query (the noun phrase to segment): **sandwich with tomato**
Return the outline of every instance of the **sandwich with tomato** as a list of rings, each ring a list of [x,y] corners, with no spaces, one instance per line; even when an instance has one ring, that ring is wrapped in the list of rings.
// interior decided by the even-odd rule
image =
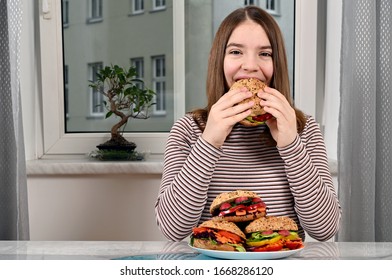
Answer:
[[[235,190],[237,191],[228,192],[219,194],[213,201],[210,207],[210,212],[213,217],[213,220],[224,220],[238,223],[239,222],[246,222],[251,221],[258,218],[266,215],[266,205],[259,196],[255,193],[251,191],[243,190]]]
[[[191,246],[204,249],[226,251],[232,251],[245,252],[244,244],[245,238],[245,234],[241,231],[237,225],[231,222],[225,221],[219,221],[207,220],[201,224],[197,227],[192,229],[190,241]]]
[[[253,96],[244,100],[239,103],[247,103],[253,100],[254,104],[251,110],[251,114],[244,119],[239,122],[245,126],[256,126],[264,124],[267,120],[273,117],[270,113],[265,112],[264,108],[260,104],[261,99],[256,95],[259,91],[264,89],[266,85],[258,79],[254,78],[247,78],[245,79],[241,79],[235,82],[230,88],[230,90],[239,89],[246,87],[251,93],[252,91]]]
[[[298,227],[294,220],[285,216],[269,216],[267,217],[263,217],[253,221],[247,226],[244,231],[247,237],[246,242],[246,250],[253,252],[278,251],[299,249],[304,247],[301,237],[298,234]]]

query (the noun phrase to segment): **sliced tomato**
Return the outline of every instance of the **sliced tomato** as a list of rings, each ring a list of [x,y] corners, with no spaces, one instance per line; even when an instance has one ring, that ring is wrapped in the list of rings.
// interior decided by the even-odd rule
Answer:
[[[240,197],[236,198],[234,202],[235,204],[239,204],[245,201],[249,200],[249,198],[245,196]]]
[[[221,230],[217,232],[217,236],[218,235],[222,236],[228,239],[234,243],[240,243],[242,241],[241,237],[240,237],[237,235],[233,233],[227,231]]]
[[[303,245],[302,241],[300,240],[285,240],[285,247],[286,247],[291,250],[293,250],[301,248]]]
[[[285,236],[285,237],[290,235],[290,232],[287,230],[280,230],[278,233],[283,236]]]
[[[193,234],[198,234],[203,232],[207,232],[211,230],[210,229],[203,227],[196,227],[198,228],[193,228],[192,230]]]
[[[256,209],[261,208],[265,208],[265,204],[263,202],[259,202],[261,203],[252,204],[248,206],[247,207],[247,211]]]
[[[231,204],[227,202],[223,203],[220,207],[219,210],[221,210],[221,211],[229,209],[231,206]]]
[[[252,199],[252,203],[255,203],[253,204],[257,203],[262,202],[262,199],[258,197]]]
[[[263,122],[267,120],[272,118],[274,116],[270,115],[272,114],[266,113],[265,114],[256,116],[253,116],[252,118],[254,121]]]

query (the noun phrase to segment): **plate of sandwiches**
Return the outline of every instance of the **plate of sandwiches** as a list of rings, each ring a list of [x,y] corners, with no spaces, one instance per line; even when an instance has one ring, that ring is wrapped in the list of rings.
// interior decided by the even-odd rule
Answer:
[[[294,220],[286,216],[265,216],[265,205],[257,195],[248,191],[236,191],[224,195],[225,198],[231,197],[219,203],[212,203],[210,210],[212,214],[212,219],[208,220],[193,228],[189,245],[198,252],[202,254],[213,258],[247,260],[276,259],[285,258],[301,251],[304,247],[301,237],[298,234],[298,227]],[[237,210],[231,211],[232,206]],[[217,198],[222,198],[220,194]],[[258,212],[253,210],[258,208]],[[238,207],[240,204],[245,206]],[[220,206],[224,203],[224,207]]]

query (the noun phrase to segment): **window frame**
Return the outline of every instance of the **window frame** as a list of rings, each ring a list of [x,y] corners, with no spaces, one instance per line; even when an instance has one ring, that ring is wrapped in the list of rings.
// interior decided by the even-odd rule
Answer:
[[[105,116],[105,112],[103,106],[104,97],[101,92],[93,88],[89,87],[88,98],[89,96],[89,118],[102,118]],[[91,63],[88,63],[88,70],[89,80],[95,82],[97,77],[97,73],[102,69],[103,69],[103,62],[95,62]],[[94,108],[101,108],[97,111],[95,111]],[[95,104],[94,100],[99,100]]]
[[[164,55],[159,55],[151,57],[152,65],[152,79],[153,89],[156,94],[154,98],[154,103],[153,116],[166,116],[166,106],[165,102],[166,98],[166,59]],[[157,75],[158,70],[157,67],[158,66],[157,62],[160,62],[161,69],[159,69],[160,75]],[[159,89],[158,87],[159,84]]]
[[[259,5],[259,1],[257,0],[250,1],[246,0],[244,0],[244,6],[257,5]]]
[[[270,14],[275,15],[280,15],[280,0],[266,0],[266,9]],[[274,1],[274,7],[275,5],[274,9],[272,9],[268,8],[268,4],[270,1]]]
[[[152,0],[152,7],[153,11],[158,11],[166,9],[166,1],[164,0]],[[157,3],[157,2],[160,2],[158,6]],[[174,3],[175,2],[177,1],[173,1],[173,5]]]
[[[41,61],[41,78],[42,102],[38,108],[42,110],[42,149],[37,150],[37,158],[51,157],[60,155],[87,154],[97,145],[107,140],[110,135],[109,131],[105,133],[65,133],[63,85],[63,69],[61,1],[52,1],[53,17],[49,20],[40,15],[39,24]],[[309,0],[296,0],[296,30],[295,35],[296,39],[295,58],[295,102],[297,107],[311,115],[315,115],[316,103],[315,99],[317,56],[317,30],[311,26],[316,26],[317,20],[317,1]],[[173,1],[173,50],[176,54],[173,59],[174,75],[174,120],[182,117],[185,113],[185,6],[184,1]],[[151,155],[163,155],[168,132],[162,133],[125,133],[125,137],[135,142],[138,146],[138,151],[149,151]]]
[[[69,105],[68,101],[69,87],[69,67],[68,65],[64,65],[64,85],[64,104],[65,116],[68,120],[69,114]]]
[[[134,15],[139,14],[143,14],[144,12],[144,0],[131,0],[131,5],[132,9],[131,13]],[[142,7],[139,9],[137,9],[137,4],[138,4]]]
[[[144,58],[142,57],[134,57],[130,59],[131,66],[135,67],[135,68],[137,75],[135,78],[142,79],[144,79],[144,68],[145,70],[144,62]]]
[[[88,12],[87,21],[88,23],[92,23],[101,22],[103,19],[103,1],[101,0],[88,0]],[[99,4],[96,7],[97,10],[93,10],[94,7],[93,2],[95,2],[95,4]],[[95,13],[98,12],[98,14]],[[58,14],[57,12],[56,14]]]
[[[67,28],[69,24],[69,0],[62,0],[63,10],[62,16],[63,20],[63,28]]]

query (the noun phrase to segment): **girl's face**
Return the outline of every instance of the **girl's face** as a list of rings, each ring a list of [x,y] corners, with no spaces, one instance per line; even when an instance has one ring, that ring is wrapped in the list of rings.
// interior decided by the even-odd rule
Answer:
[[[237,80],[245,78],[257,78],[265,83],[269,85],[274,73],[272,55],[272,48],[269,40],[263,28],[258,24],[250,20],[246,20],[234,29],[228,41],[226,48],[224,62],[224,72],[226,81],[229,88]]]

